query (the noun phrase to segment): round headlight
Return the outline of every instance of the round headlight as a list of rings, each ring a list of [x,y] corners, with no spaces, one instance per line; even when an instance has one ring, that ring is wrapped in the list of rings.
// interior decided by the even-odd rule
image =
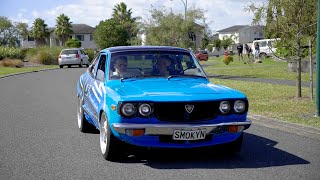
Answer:
[[[246,106],[244,102],[240,100],[237,100],[236,102],[235,100],[234,107],[235,112],[240,113],[244,112],[244,111],[246,108]]]
[[[220,104],[219,109],[223,115],[224,114],[225,114],[229,112],[231,108],[230,105],[231,104],[227,101],[221,101]]]
[[[139,113],[143,116],[148,116],[152,113],[152,109],[150,105],[145,103],[143,105],[142,103],[139,107]]]
[[[135,114],[136,110],[134,105],[130,103],[127,103],[123,105],[121,109],[122,114],[126,116],[131,116]]]

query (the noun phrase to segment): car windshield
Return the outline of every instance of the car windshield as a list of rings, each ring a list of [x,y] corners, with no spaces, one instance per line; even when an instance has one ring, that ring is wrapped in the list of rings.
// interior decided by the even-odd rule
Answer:
[[[118,79],[143,78],[150,78],[164,77],[168,78],[169,76],[176,75],[179,77],[185,76],[190,77],[194,76],[197,77],[206,77],[201,67],[195,57],[188,52],[172,51],[135,51],[133,52],[128,51],[124,52],[116,52],[111,54],[111,59],[109,67],[109,79]]]
[[[76,50],[64,50],[64,52],[63,50],[61,54],[63,55],[74,54],[78,54],[78,51]]]

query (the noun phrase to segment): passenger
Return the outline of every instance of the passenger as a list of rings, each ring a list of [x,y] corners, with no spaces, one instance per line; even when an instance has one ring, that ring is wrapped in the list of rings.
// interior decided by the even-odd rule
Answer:
[[[126,57],[124,56],[120,56],[115,59],[114,68],[115,68],[115,72],[113,72],[113,75],[118,76],[120,78],[122,78],[126,76],[127,69],[128,63],[128,61]]]
[[[170,65],[171,67],[171,60],[169,56],[160,56],[158,61],[157,62],[157,68],[159,72],[160,75],[163,76],[168,76],[170,75],[169,70]]]

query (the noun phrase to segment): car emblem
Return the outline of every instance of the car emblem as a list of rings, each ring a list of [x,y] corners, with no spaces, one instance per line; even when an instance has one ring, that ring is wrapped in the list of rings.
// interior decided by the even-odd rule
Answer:
[[[186,111],[190,114],[193,110],[194,109],[194,105],[185,105],[185,107]]]

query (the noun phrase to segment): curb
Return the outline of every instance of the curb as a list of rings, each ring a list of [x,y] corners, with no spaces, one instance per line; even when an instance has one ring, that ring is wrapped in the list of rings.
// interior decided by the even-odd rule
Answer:
[[[36,70],[25,72],[15,73],[2,76],[0,76],[0,79],[3,79],[8,77],[20,75],[25,74],[36,72],[47,71],[47,70],[51,70],[60,69],[58,68],[49,68],[47,69]]]
[[[256,124],[274,129],[276,129],[287,132],[292,133],[303,136],[315,139],[320,140],[320,128],[313,127],[309,126],[302,125],[294,123],[282,121],[280,120],[269,118],[264,117],[259,115],[249,114],[248,117],[251,120],[253,124]]]

